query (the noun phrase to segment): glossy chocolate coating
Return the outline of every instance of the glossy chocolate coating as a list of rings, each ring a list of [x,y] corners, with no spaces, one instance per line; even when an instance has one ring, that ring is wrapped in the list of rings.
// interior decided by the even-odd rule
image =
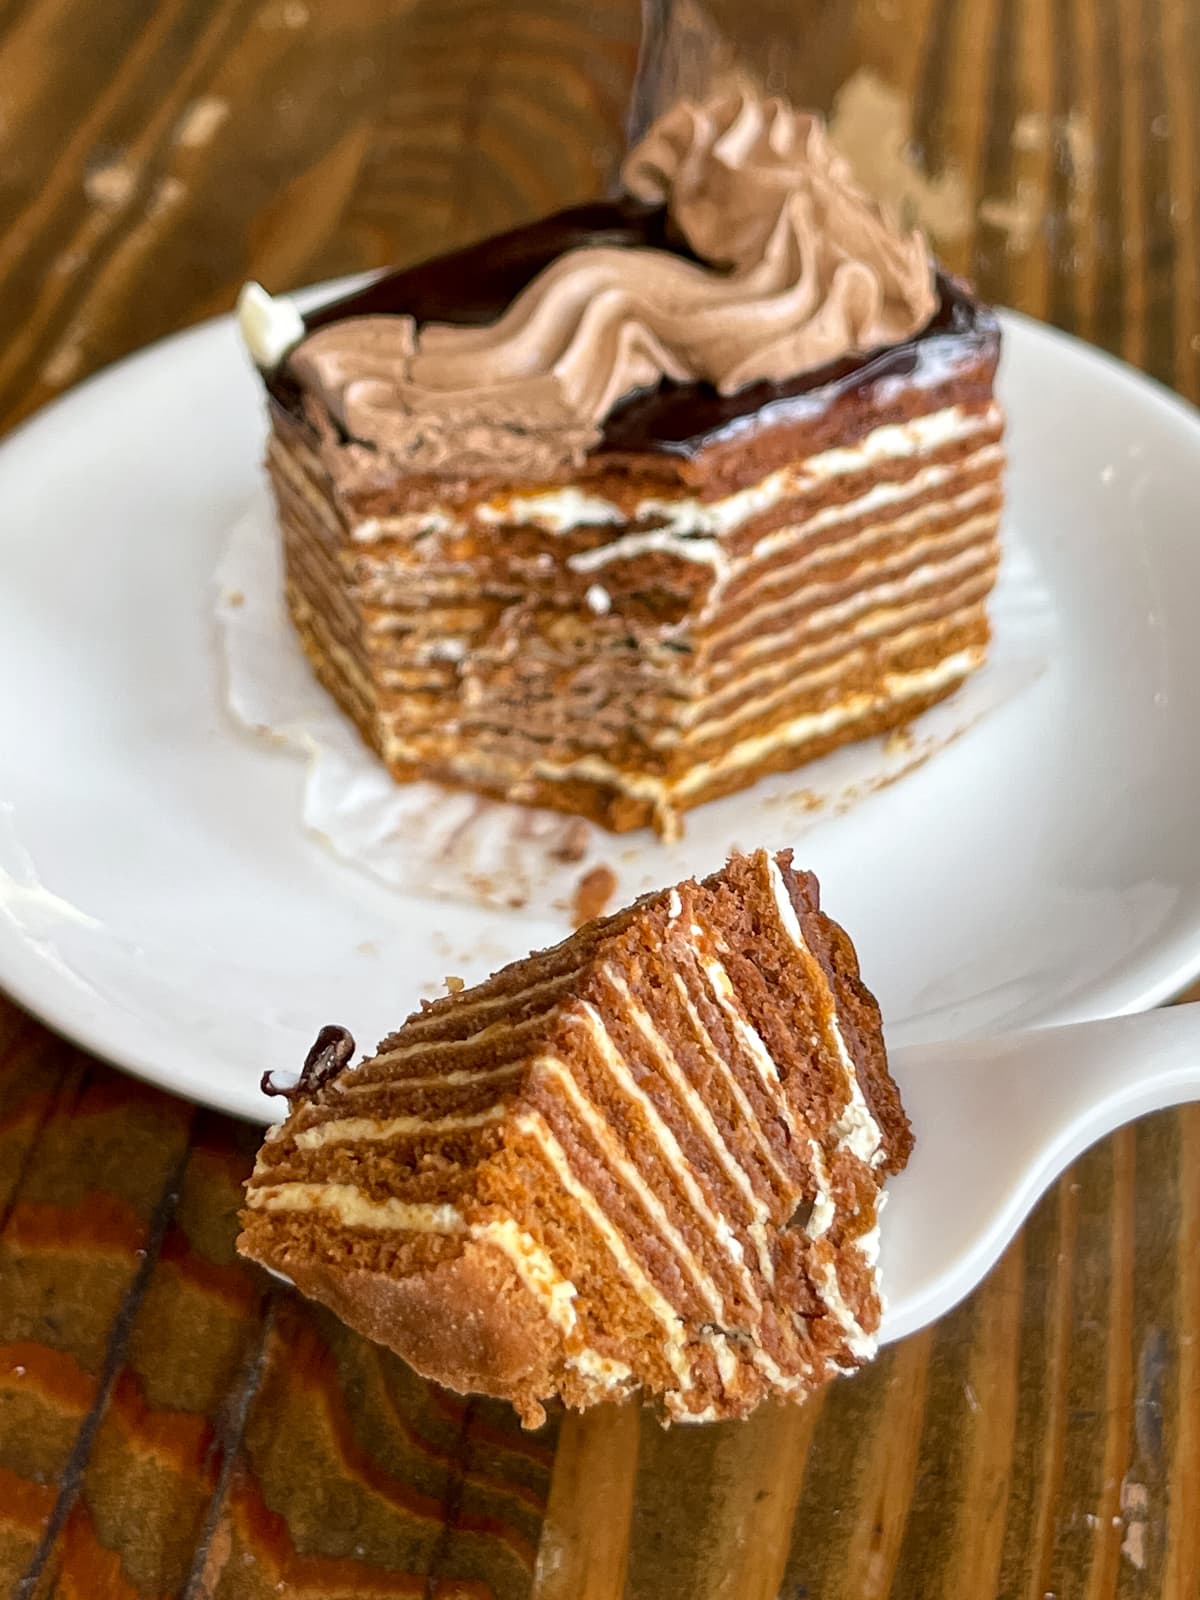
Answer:
[[[623,398],[608,415],[598,452],[655,453],[692,459],[711,444],[728,441],[748,429],[796,422],[822,410],[849,391],[890,379],[919,381],[995,354],[1000,340],[997,319],[960,281],[938,272],[939,308],[927,326],[909,340],[862,357],[844,358],[784,382],[758,382],[724,396],[708,383],[663,382]],[[351,317],[403,313],[423,321],[476,326],[495,321],[517,295],[546,265],[572,249],[590,246],[663,249],[694,259],[685,243],[673,235],[665,208],[647,206],[628,197],[577,206],[439,258],[383,275],[361,289],[329,303],[305,317],[310,330]],[[300,396],[285,366],[268,384],[276,401],[295,412]]]

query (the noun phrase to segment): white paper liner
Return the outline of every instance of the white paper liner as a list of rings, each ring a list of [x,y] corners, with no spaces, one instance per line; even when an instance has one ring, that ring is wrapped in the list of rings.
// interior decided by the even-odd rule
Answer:
[[[844,811],[852,802],[891,783],[1030,687],[1051,658],[1055,624],[1053,603],[1018,535],[1006,527],[1004,560],[990,607],[994,636],[987,663],[951,699],[925,712],[905,732],[854,744],[793,772],[765,778],[750,789],[685,814],[685,838],[665,845],[648,829],[621,836],[554,812],[494,802],[429,783],[396,784],[312,673],[285,612],[280,542],[266,488],[232,530],[217,571],[217,619],[226,662],[225,699],[235,719],[246,729],[299,752],[308,762],[301,821],[339,855],[408,894],[447,896],[483,905],[569,910],[582,874],[604,863],[616,877],[612,907],[646,890],[717,868],[732,846],[782,848],[806,829]]]

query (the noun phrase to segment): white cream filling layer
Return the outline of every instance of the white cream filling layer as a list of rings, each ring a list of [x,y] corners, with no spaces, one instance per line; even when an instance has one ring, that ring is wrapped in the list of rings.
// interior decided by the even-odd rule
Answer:
[[[989,549],[988,543],[976,539],[965,547],[948,554],[936,547],[952,543],[944,539],[932,543],[934,548],[922,550],[919,546],[877,562],[862,564],[862,587],[850,595],[815,607],[806,617],[806,627],[816,631],[829,629],[864,612],[872,613],[890,607],[916,592],[957,576],[964,571],[995,559],[995,552]],[[993,527],[995,519],[989,515],[968,523],[956,532],[959,537],[984,533]],[[817,601],[844,586],[840,583],[826,582],[805,586],[805,598]],[[890,575],[914,555],[930,557],[899,577]]]
[[[574,571],[584,573],[594,572],[618,560],[628,560],[650,553],[668,553],[679,559],[712,567],[719,575],[729,571],[729,560],[718,541],[711,538],[683,538],[674,530],[657,528],[644,532],[627,535],[613,542],[567,556],[567,566]]]
[[[646,1214],[683,1267],[713,1314],[719,1316],[723,1309],[723,1301],[715,1286],[668,1215],[664,1206],[637,1168],[618,1146],[604,1117],[580,1089],[569,1067],[556,1057],[539,1057],[534,1065],[554,1078],[562,1094],[604,1153],[606,1161]]]
[[[397,1080],[378,1077],[343,1083],[338,1087],[341,1096],[367,1095],[373,1092],[391,1091],[398,1088],[423,1090],[430,1088],[471,1086],[483,1082],[497,1082],[518,1076],[524,1069],[524,1062],[514,1061],[489,1068],[461,1069],[416,1076]],[[433,1051],[439,1042],[432,1041],[423,1048]],[[468,1041],[453,1041],[460,1044]]]
[[[844,1334],[847,1348],[859,1360],[868,1360],[876,1354],[877,1342],[875,1337],[864,1330],[842,1295],[835,1262],[831,1260],[817,1264],[818,1289],[828,1313],[835,1321]]]
[[[299,1149],[316,1150],[337,1143],[382,1142],[395,1138],[414,1135],[442,1135],[471,1130],[501,1121],[505,1113],[504,1105],[496,1105],[474,1113],[430,1118],[419,1115],[407,1115],[381,1119],[362,1117],[332,1119],[295,1133],[295,1144]]]
[[[875,707],[915,699],[964,677],[984,659],[982,647],[972,646],[943,659],[933,667],[908,673],[887,675],[880,692],[861,694],[824,710],[788,720],[766,733],[738,741],[720,756],[691,767],[688,772],[673,780],[625,770],[599,756],[585,756],[566,763],[535,762],[534,775],[556,781],[580,778],[597,781],[626,794],[669,808],[672,798],[687,796],[722,775],[757,763],[777,749],[802,744],[859,720]],[[479,771],[495,771],[493,762],[481,763]]]
[[[748,1233],[757,1246],[759,1271],[769,1280],[772,1272],[770,1256],[764,1247],[763,1227],[771,1221],[771,1211],[758,1196],[744,1168],[733,1156],[708,1106],[684,1074],[673,1050],[656,1027],[650,1015],[638,1002],[618,972],[607,964],[602,971],[640,1032],[652,1056],[671,1085],[677,1099],[686,1110],[693,1125],[703,1136],[727,1180],[739,1193],[748,1216]],[[743,1254],[739,1245],[735,1257],[740,1263]],[[752,1283],[747,1288],[757,1301],[757,1295]]]
[[[872,1168],[885,1158],[881,1129],[869,1109],[858,1080],[856,1066],[839,1027],[835,999],[823,968],[807,943],[783,876],[775,860],[768,855],[766,859],[772,894],[782,928],[797,951],[803,955],[815,986],[825,991],[829,1000],[827,1028],[845,1075],[848,1101],[832,1127],[836,1150],[844,1150]],[[827,1307],[846,1336],[847,1349],[858,1358],[866,1360],[874,1355],[878,1341],[864,1330],[841,1293],[835,1260],[819,1264],[820,1291]],[[807,1229],[809,1237],[817,1242],[828,1230],[834,1214],[829,1173],[820,1148],[812,1141],[813,1170],[817,1177],[817,1191]],[[879,1231],[878,1222],[853,1242],[873,1276],[879,1294],[877,1266]]]
[[[713,994],[735,1036],[753,1065],[767,1090],[778,1099],[790,1132],[796,1133],[781,1087],[775,1062],[760,1035],[736,1005],[736,991],[724,966],[714,958],[699,957],[699,964],[709,982]]]
[[[586,552],[575,552],[567,557],[567,566],[573,570],[591,572],[618,560],[632,559],[647,552],[668,552],[683,560],[710,565],[717,579],[702,615],[703,620],[714,613],[727,583],[767,557],[773,557],[827,530],[911,500],[980,467],[1002,464],[1003,454],[999,445],[978,450],[968,461],[922,469],[907,480],[878,484],[857,498],[825,508],[805,520],[765,533],[747,552],[731,557],[716,537],[681,536],[672,530],[659,528],[642,533],[631,533]]]
[[[637,1106],[666,1159],[667,1166],[675,1173],[694,1213],[718,1243],[741,1277],[742,1289],[750,1301],[757,1302],[758,1297],[746,1266],[741,1242],[720,1211],[713,1210],[694,1176],[677,1139],[648,1095],[640,1088],[624,1058],[614,1046],[597,1011],[585,1002],[581,1014],[608,1071],[621,1092]],[[702,1292],[713,1301],[715,1312],[722,1312],[723,1302],[711,1278],[706,1275]],[[603,1125],[603,1146],[607,1155],[613,1147],[605,1118],[601,1118]],[[699,1270],[699,1263],[688,1249],[688,1262]],[[694,1091],[686,1087],[685,1094],[694,1099]]]
[[[494,747],[484,749],[478,741],[473,751],[441,745],[432,754],[428,743],[384,730],[384,747],[387,760],[400,762],[436,760],[462,781],[511,782],[516,787],[532,777],[560,783],[577,779],[596,782],[621,794],[649,802],[668,842],[679,836],[678,804],[724,775],[758,764],[777,750],[801,745],[854,724],[883,707],[897,708],[961,681],[985,659],[985,647],[971,645],[944,658],[933,667],[905,673],[888,673],[878,687],[822,709],[782,721],[765,733],[734,740],[719,756],[694,764],[675,779],[622,767],[595,753],[564,761],[518,758]]]
[[[363,519],[351,527],[351,537],[358,543],[372,543],[384,538],[417,539],[451,531],[456,525],[455,519],[443,511],[434,508],[409,513]]]
[[[981,468],[1002,466],[1004,458],[1003,449],[997,443],[982,447],[965,459],[949,463],[934,463],[918,469],[912,476],[901,480],[878,483],[859,496],[822,509],[803,521],[766,532],[730,569],[736,573],[792,544],[845,522],[857,520],[883,508],[899,505]]]
[[[487,1025],[459,1037],[427,1040],[421,1036],[439,1026],[447,1014],[443,1011],[435,1015],[418,1015],[405,1024],[402,1037],[412,1042],[381,1051],[372,1064],[390,1065],[417,1054],[432,1050],[456,1047],[513,1032],[524,1024],[503,1022]],[[502,990],[473,999],[463,998],[455,1002],[453,1014],[458,1022],[495,1010],[503,1010],[549,997],[556,990],[567,991],[581,969],[573,968],[530,985],[515,993]]]
[[[353,1185],[337,1183],[318,1183],[293,1181],[280,1184],[252,1186],[247,1190],[247,1202],[251,1209],[300,1212],[321,1211],[331,1213],[342,1226],[381,1231],[405,1231],[449,1235],[465,1231],[465,1222],[460,1212],[453,1205],[406,1202],[391,1198],[381,1201],[372,1200]]]
[[[481,503],[475,508],[474,515],[481,522],[492,525],[533,526],[552,533],[563,533],[580,526],[595,526],[625,522],[626,514],[616,504],[601,497],[587,493],[574,486],[566,486],[529,495],[515,495]]]
[[[561,1275],[547,1252],[511,1218],[474,1226],[472,1235],[500,1248],[513,1265],[518,1275],[534,1297],[543,1303],[549,1320],[565,1336],[574,1335],[577,1325],[575,1302],[578,1293],[575,1285]]]
[[[781,925],[792,944],[804,956],[815,986],[823,990],[829,999],[828,1031],[846,1078],[847,1104],[833,1126],[839,1149],[844,1149],[870,1166],[878,1165],[884,1154],[882,1147],[882,1131],[870,1112],[858,1081],[856,1066],[847,1048],[837,1020],[836,1001],[823,968],[808,946],[781,872],[775,860],[768,855],[766,859],[772,893]]]
[[[590,1347],[586,1346],[567,1356],[567,1365],[589,1381],[613,1389],[626,1386],[633,1377],[632,1370],[624,1363],[614,1358],[603,1355]]]
[[[749,553],[731,562],[721,542],[747,519],[768,512],[786,498],[819,489],[824,483],[996,431],[1003,419],[995,404],[982,413],[970,413],[957,406],[873,431],[855,446],[838,447],[769,473],[762,481],[711,503],[691,497],[645,497],[626,510],[606,498],[569,486],[482,502],[468,515],[437,507],[390,517],[368,517],[349,527],[350,537],[363,548],[385,539],[409,540],[464,531],[472,518],[486,526],[534,527],[559,536],[578,529],[654,523],[650,529],[634,527],[622,537],[567,558],[571,569],[585,573],[650,552],[666,552],[686,561],[709,565],[717,576],[729,576],[778,547],[785,530],[764,536]],[[911,496],[966,469],[965,462],[932,465],[903,483],[884,483],[842,506],[828,507],[801,525],[805,536],[844,518]],[[972,457],[970,466],[1003,459],[1000,445],[989,445]]]
[[[736,557],[701,552],[682,557],[719,566],[731,577],[738,576],[764,557],[776,557],[794,547],[803,548],[816,535],[859,520],[877,510],[900,507],[930,490],[952,482],[981,467],[1001,465],[1004,456],[999,446],[986,447],[958,464],[926,467],[902,482],[878,485],[860,497],[827,508],[800,522],[790,523],[763,536],[749,553]],[[967,509],[996,492],[996,481],[992,477],[957,494],[930,502],[912,511],[871,523],[845,538],[818,545],[783,568],[776,564],[765,570],[755,587],[803,577],[809,570],[851,557],[855,551],[885,536],[911,531],[932,518]],[[404,603],[377,620],[373,628],[393,627],[411,611],[423,631],[434,625],[441,634],[458,627],[465,614],[461,601],[476,590],[477,576],[466,572],[448,593],[442,577],[435,582],[405,564],[395,570],[396,581],[403,586]],[[653,544],[635,546],[622,540],[568,558],[568,565],[582,570],[649,549],[667,549],[659,529],[629,536],[630,541],[654,538]],[[479,611],[478,626],[486,625],[488,615]],[[706,616],[714,608],[711,598]],[[743,598],[753,597],[753,588]]]
[[[554,1077],[562,1093],[600,1146],[611,1169],[636,1197],[664,1240],[688,1273],[716,1318],[724,1314],[723,1297],[710,1275],[706,1273],[648,1184],[614,1139],[606,1116],[585,1096],[566,1063],[554,1057],[542,1057],[536,1065]],[[651,1102],[636,1085],[623,1058],[615,1050],[597,1014],[587,1004],[581,1008],[606,1064],[621,1088],[635,1100],[688,1195],[689,1201],[718,1243],[724,1245],[741,1272],[744,1293],[753,1311],[761,1313],[761,1301],[751,1275],[744,1269],[742,1249],[724,1216],[712,1211],[695,1182],[678,1142]],[[720,1330],[707,1330],[701,1341],[712,1349],[724,1387],[729,1391],[738,1365],[738,1357]],[[803,1386],[804,1377],[785,1375],[758,1345],[751,1341],[746,1358],[784,1392]],[[768,1281],[773,1280],[773,1268],[769,1270]]]
[[[829,593],[847,580],[810,582],[810,576],[836,564],[852,561],[890,537],[905,536],[903,549],[872,562],[856,562],[854,594],[823,608],[827,615],[832,606],[857,604],[864,608],[872,606],[874,590],[858,583],[860,573],[891,580],[897,564],[918,561],[922,567],[940,567],[945,559],[953,559],[980,545],[998,526],[999,513],[990,507],[971,516],[976,504],[996,492],[990,483],[956,497],[928,504],[910,515],[885,523],[874,523],[850,537],[816,549],[784,569],[773,568],[737,603],[746,605],[746,611],[729,624],[713,628],[703,635],[706,650],[746,632],[746,642],[737,646],[736,661],[763,654],[794,634],[792,629],[771,633],[762,631],[765,621],[796,611],[798,601]],[[920,531],[926,523],[949,514],[962,518],[949,526],[923,535]],[[773,599],[760,599],[759,590],[786,586],[785,592]]]
[[[561,1332],[567,1345],[566,1364],[597,1385],[613,1388],[625,1385],[631,1376],[629,1367],[580,1342],[576,1309],[577,1287],[559,1272],[548,1252],[511,1218],[493,1219],[468,1226],[458,1208],[447,1204],[419,1204],[394,1200],[374,1201],[349,1184],[291,1182],[279,1185],[252,1187],[246,1193],[251,1209],[288,1212],[323,1211],[344,1227],[376,1231],[404,1231],[448,1236],[461,1234],[499,1250],[511,1263],[520,1281],[542,1306],[549,1321]]]
[[[693,1385],[691,1365],[687,1357],[683,1323],[674,1308],[651,1281],[628,1249],[622,1237],[588,1189],[577,1179],[561,1146],[541,1114],[530,1112],[517,1119],[516,1127],[536,1142],[564,1190],[575,1201],[604,1243],[621,1273],[664,1330],[663,1353],[683,1390],[689,1390]]]
[[[956,588],[938,600],[955,607],[931,619],[923,615],[927,602],[920,596],[891,611],[876,611],[861,625],[854,625],[840,638],[837,654],[826,655],[827,645],[799,651],[789,660],[767,662],[761,668],[728,681],[722,694],[704,705],[693,703],[683,707],[672,724],[663,728],[651,741],[656,749],[671,749],[681,744],[697,744],[728,735],[740,725],[754,721],[803,693],[814,692],[823,685],[835,684],[861,662],[863,649],[882,636],[879,653],[893,658],[923,642],[941,646],[948,631],[969,621],[984,602],[985,593],[980,593],[980,583],[989,582],[993,563],[986,554],[956,572]],[[719,711],[720,704],[745,695],[748,688],[751,693],[723,715]],[[815,654],[821,660],[819,665],[807,665]]]
[[[776,470],[757,483],[718,500],[706,502],[692,497],[645,497],[626,510],[603,497],[569,487],[501,498],[480,504],[473,513],[478,520],[491,525],[532,526],[558,535],[583,526],[606,526],[653,519],[676,538],[699,535],[720,538],[752,516],[761,515],[787,497],[810,490],[823,483],[891,461],[905,460],[996,428],[1001,423],[1001,412],[995,404],[982,413],[971,413],[956,405],[898,424],[876,428],[855,446],[837,447]]]
[[[729,1063],[717,1048],[692,1000],[682,975],[677,972],[674,976],[676,990],[686,1011],[697,1040],[710,1064],[721,1074],[737,1106],[744,1123],[751,1131],[760,1155],[781,1186],[787,1185],[791,1180],[780,1164],[750,1101],[738,1081]]]
[[[697,1131],[702,1134],[727,1179],[740,1193],[747,1216],[742,1226],[754,1247],[759,1272],[768,1284],[774,1281],[774,1268],[769,1249],[770,1211],[756,1193],[750,1179],[725,1142],[707,1105],[685,1076],[672,1050],[616,971],[607,965],[601,972],[619,996],[626,1011],[646,1041],[647,1047]],[[690,1168],[672,1132],[664,1126],[649,1099],[638,1090],[639,1100],[657,1125],[663,1125],[666,1149],[675,1170],[685,1177],[688,1196],[700,1218],[737,1267],[748,1304],[758,1308],[761,1304],[755,1282],[746,1268],[743,1246],[723,1213],[709,1206],[691,1177]],[[732,1082],[728,1066],[722,1062],[723,1075]],[[632,1076],[626,1071],[623,1082],[633,1083]]]
[[[917,588],[891,606],[876,605],[871,594],[863,595],[855,613],[836,634],[817,635],[809,626],[749,638],[737,651],[690,681],[636,670],[613,678],[603,697],[591,682],[556,705],[545,683],[518,733],[563,732],[567,724],[604,713],[610,726],[627,727],[632,719],[659,727],[650,741],[659,748],[706,735],[700,730],[727,725],[752,715],[756,707],[795,697],[803,689],[844,673],[849,658],[877,640],[884,654],[895,656],[924,638],[935,644],[984,604],[998,568],[998,548],[990,538],[986,545],[973,545],[972,557],[942,574],[954,587]],[[378,668],[378,682],[390,693],[386,709],[380,713],[381,725],[413,735],[421,724],[437,737],[458,724],[448,719],[447,708],[473,710],[475,702],[447,700],[447,685],[441,678],[410,683],[411,669]],[[498,727],[508,727],[516,721],[512,705],[506,700],[494,708]],[[720,708],[735,699],[742,702],[725,714]],[[762,690],[751,702],[744,699],[748,690]],[[597,727],[597,744],[603,741],[603,731]]]
[[[811,1212],[805,1227],[806,1235],[814,1241],[823,1237],[831,1225],[837,1211],[832,1196],[832,1183],[821,1147],[813,1138],[808,1141],[811,1167],[813,1171],[815,1191]]]
[[[679,1180],[696,1215],[714,1236],[724,1252],[743,1273],[743,1284],[748,1295],[757,1299],[751,1280],[744,1274],[744,1257],[742,1247],[723,1215],[712,1209],[695,1179],[690,1166],[673,1131],[665,1121],[652,1100],[638,1084],[624,1058],[614,1047],[601,1018],[590,1004],[584,1003],[581,1010],[606,1068],[622,1093],[637,1106]],[[676,1088],[684,1102],[696,1108],[700,1101],[689,1085],[677,1081]],[[605,975],[612,979],[611,969],[605,969]]]

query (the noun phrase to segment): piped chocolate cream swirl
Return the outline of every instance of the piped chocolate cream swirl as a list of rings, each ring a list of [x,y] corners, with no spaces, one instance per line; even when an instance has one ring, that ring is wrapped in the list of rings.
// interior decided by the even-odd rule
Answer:
[[[817,119],[778,102],[728,97],[700,105],[682,103],[660,119],[625,163],[625,186],[638,200],[664,205],[677,250],[595,243],[568,250],[532,277],[499,317],[479,327],[425,321],[403,314],[353,316],[318,327],[293,348],[287,362],[294,377],[317,394],[348,440],[411,473],[551,478],[577,465],[601,441],[605,419],[621,399],[662,383],[704,383],[726,396],[756,382],[776,382],[913,337],[938,308],[933,272],[922,236],[898,232],[854,184]]]

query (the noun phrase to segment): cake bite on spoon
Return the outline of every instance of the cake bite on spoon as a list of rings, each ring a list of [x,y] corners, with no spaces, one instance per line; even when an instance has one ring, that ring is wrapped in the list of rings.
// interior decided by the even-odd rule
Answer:
[[[888,1069],[877,1006],[862,982],[849,937],[819,909],[817,883],[783,855],[734,856],[722,873],[654,894],[477,985],[428,1003],[359,1065],[343,1028],[323,1029],[297,1083],[267,1088],[291,1099],[288,1119],[269,1133],[248,1186],[240,1249],[441,1383],[510,1399],[527,1425],[537,1425],[551,1399],[579,1408],[638,1395],[668,1420],[698,1422],[746,1415],[765,1399],[797,1400],[947,1311],[980,1281],[1051,1181],[1094,1140],[1141,1113],[1200,1097],[1200,1005],[988,1039],[903,1048]]]
[[[653,894],[480,984],[425,1005],[366,1062],[349,1065],[353,1045],[342,1029],[323,1032],[290,1095],[291,1115],[268,1135],[249,1185],[240,1248],[441,1383],[510,1399],[530,1426],[552,1397],[578,1408],[638,1393],[676,1422],[744,1416],[767,1397],[798,1398],[873,1354],[880,1317],[878,1226],[884,1180],[907,1160],[912,1137],[884,1056],[878,1007],[862,983],[847,935],[820,911],[815,879],[792,868],[789,855],[757,851],[709,878]]]

